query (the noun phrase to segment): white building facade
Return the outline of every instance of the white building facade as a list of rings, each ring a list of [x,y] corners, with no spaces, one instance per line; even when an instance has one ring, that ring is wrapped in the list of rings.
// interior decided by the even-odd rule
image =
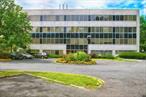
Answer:
[[[31,32],[32,38],[32,42],[31,46],[30,46],[32,50],[39,50],[40,52],[44,52],[58,54],[62,55],[65,54],[72,52],[80,51],[84,51],[88,53],[88,54],[95,53],[111,53],[114,55],[117,53],[121,52],[130,51],[139,51],[139,39],[140,35],[139,20],[139,10],[121,9],[67,9],[33,9],[31,10],[25,10],[28,14],[31,21],[31,23],[33,27],[33,31]]]

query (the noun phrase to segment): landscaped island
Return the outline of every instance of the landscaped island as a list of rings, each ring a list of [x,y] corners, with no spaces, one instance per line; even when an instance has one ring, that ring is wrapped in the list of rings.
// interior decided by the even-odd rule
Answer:
[[[94,89],[95,89],[102,86],[104,83],[104,81],[100,79],[98,79],[94,77],[85,75],[77,74],[62,73],[58,72],[40,72],[24,71],[15,71],[9,70],[11,71],[0,71],[0,78],[3,77],[8,77],[13,76],[20,75],[24,74],[33,76],[41,78],[45,80],[46,80],[62,84],[67,85],[68,85],[81,88]]]
[[[85,53],[85,52],[79,51],[81,52],[73,53],[68,54],[63,57],[56,60],[56,62],[61,63],[75,64],[96,64],[96,61],[91,59],[91,56]]]

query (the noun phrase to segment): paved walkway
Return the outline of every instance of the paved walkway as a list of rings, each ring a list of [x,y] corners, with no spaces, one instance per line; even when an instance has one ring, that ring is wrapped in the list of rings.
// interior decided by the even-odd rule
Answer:
[[[74,87],[71,87],[60,85],[57,84],[57,87],[59,88],[55,88],[54,92],[55,94],[55,91],[58,91],[59,95],[55,96],[49,96],[50,95],[52,95],[48,93],[48,96],[46,96],[45,96],[45,92],[41,91],[37,91],[40,93],[42,93],[42,95],[46,97],[143,97],[143,95],[146,95],[146,60],[134,62],[119,62],[107,60],[103,60],[97,61],[97,65],[72,65],[53,63],[53,61],[52,59],[48,60],[39,60],[35,59],[33,60],[28,60],[8,62],[2,63],[4,62],[0,62],[0,70],[9,69],[27,70],[40,71],[54,71],[61,72],[74,73],[85,74],[101,78],[102,79],[106,82],[105,83],[104,87],[93,91],[87,91],[79,89],[75,89]],[[45,91],[50,91],[48,90],[50,89],[52,90],[56,85],[55,83],[51,88],[48,82],[47,88],[46,89],[44,85],[44,87]],[[4,92],[0,84],[0,95],[3,91],[4,94]],[[4,82],[4,80],[0,79],[0,82]],[[37,88],[33,90],[35,91],[39,90]],[[33,93],[28,96],[36,95],[34,94]],[[4,87],[7,87],[3,85],[1,85]],[[35,81],[35,78],[32,79]],[[42,88],[43,90],[43,86],[41,86]],[[34,85],[35,87],[35,82]],[[88,96],[87,94],[88,92]]]

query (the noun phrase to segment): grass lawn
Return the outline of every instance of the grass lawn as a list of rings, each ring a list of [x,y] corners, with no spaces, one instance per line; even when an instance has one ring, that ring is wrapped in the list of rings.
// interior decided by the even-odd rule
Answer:
[[[91,60],[98,60],[96,61],[101,60],[110,60],[122,62],[136,62],[136,60],[134,59],[127,59],[116,57],[118,58],[113,59],[109,59],[101,58],[94,58]]]
[[[94,89],[95,89],[102,86],[104,82],[103,81],[103,80],[95,78],[95,77],[85,75],[75,74],[64,73],[56,72],[39,72],[23,71],[19,71],[11,70],[9,71],[0,71],[0,77],[7,77],[16,75],[25,74],[30,75],[44,79],[50,81],[62,84],[69,85],[81,88]]]

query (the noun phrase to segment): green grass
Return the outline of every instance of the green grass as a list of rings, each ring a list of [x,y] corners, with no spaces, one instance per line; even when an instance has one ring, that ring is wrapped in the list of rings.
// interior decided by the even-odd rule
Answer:
[[[115,59],[111,59],[99,58],[94,58],[91,60],[97,60],[95,61],[102,60],[111,60],[121,62],[136,62],[136,60],[134,59],[127,59],[116,57]]]
[[[22,71],[18,71],[8,70],[6,71],[0,71],[0,77],[7,77],[12,76],[19,75],[23,73]]]
[[[53,54],[48,54],[48,58],[61,58],[62,56],[61,55]]]
[[[64,73],[56,72],[39,72],[23,71],[0,71],[0,77],[14,76],[15,75],[26,74],[41,78],[46,80],[54,82],[63,84],[68,85],[69,85],[82,88],[94,89],[102,86],[104,82],[100,79],[98,79],[94,77],[85,75],[75,74]]]

